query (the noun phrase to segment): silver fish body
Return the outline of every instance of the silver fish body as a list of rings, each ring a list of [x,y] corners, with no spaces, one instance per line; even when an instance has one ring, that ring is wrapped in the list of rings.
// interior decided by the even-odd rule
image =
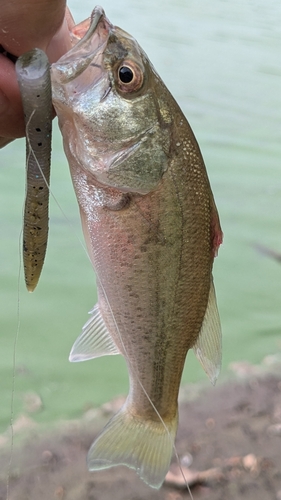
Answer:
[[[126,403],[107,425],[90,449],[88,459],[89,469],[95,470],[122,464],[135,469],[142,479],[153,487],[160,488],[170,464],[178,422],[178,392],[187,350],[193,348],[213,383],[218,375],[221,358],[221,332],[212,277],[213,259],[222,238],[219,220],[201,153],[191,129],[180,109],[154,69],[146,55],[132,37],[109,22],[101,8],[95,8],[89,29],[84,38],[52,67],[53,102],[57,112],[80,210],[83,229],[88,249],[98,280],[98,302],[70,354],[71,361],[80,361],[108,354],[122,354],[127,362],[130,380],[130,390]]]

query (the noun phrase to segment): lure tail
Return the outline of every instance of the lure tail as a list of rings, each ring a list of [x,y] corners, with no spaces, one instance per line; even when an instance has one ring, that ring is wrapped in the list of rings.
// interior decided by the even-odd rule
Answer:
[[[146,420],[133,414],[130,410],[128,403],[126,403],[115,416],[114,416],[106,426],[90,448],[88,455],[88,466],[91,471],[108,468],[119,465],[124,465],[135,470],[142,480],[150,486],[157,489],[161,487],[169,468],[173,451],[175,437],[178,424],[178,414],[173,420],[168,422],[158,421]]]

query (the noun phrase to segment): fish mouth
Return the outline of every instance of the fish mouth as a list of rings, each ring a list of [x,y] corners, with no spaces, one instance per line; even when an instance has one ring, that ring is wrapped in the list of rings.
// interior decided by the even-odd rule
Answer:
[[[85,90],[86,81],[80,81],[84,79],[83,74],[87,68],[87,80],[93,85],[102,75],[104,71],[102,65],[102,56],[108,40],[111,31],[114,27],[107,18],[102,7],[98,6],[93,10],[91,17],[83,23],[84,30],[87,30],[83,37],[64,55],[55,63],[51,66],[52,83],[55,90],[57,85],[64,85],[73,82],[74,79],[79,86],[79,82]]]

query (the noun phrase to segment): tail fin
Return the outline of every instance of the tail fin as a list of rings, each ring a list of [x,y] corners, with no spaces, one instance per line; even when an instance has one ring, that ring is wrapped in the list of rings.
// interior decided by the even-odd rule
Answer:
[[[157,489],[161,487],[169,468],[173,450],[174,443],[178,422],[177,414],[173,421],[165,422],[165,427],[162,421],[146,420],[129,412],[126,403],[109,422],[95,441],[91,447],[88,454],[88,466],[90,471],[108,468],[119,465],[124,465],[130,468],[135,469],[140,478],[150,486]]]

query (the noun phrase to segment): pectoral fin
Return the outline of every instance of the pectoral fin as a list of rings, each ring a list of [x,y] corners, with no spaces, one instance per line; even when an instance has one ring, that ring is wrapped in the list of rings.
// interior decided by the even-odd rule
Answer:
[[[71,362],[83,361],[106,355],[120,354],[109,333],[100,312],[98,304],[97,303],[91,312],[91,317],[83,327],[82,332],[73,345],[69,358]]]
[[[215,385],[217,379],[221,368],[221,352],[222,348],[221,343],[221,328],[219,315],[217,307],[216,298],[213,280],[211,280],[211,283],[207,308],[199,336],[193,348],[196,355],[210,379],[212,384]]]

